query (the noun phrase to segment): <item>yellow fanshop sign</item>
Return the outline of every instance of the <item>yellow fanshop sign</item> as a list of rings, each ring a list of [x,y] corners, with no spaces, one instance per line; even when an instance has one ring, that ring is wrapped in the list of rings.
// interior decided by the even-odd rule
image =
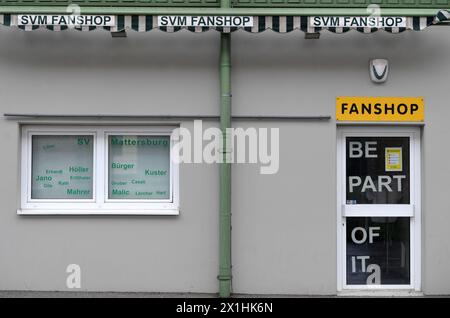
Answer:
[[[424,100],[420,97],[349,97],[345,96],[336,98],[336,119],[339,121],[398,121],[419,122],[424,120]]]

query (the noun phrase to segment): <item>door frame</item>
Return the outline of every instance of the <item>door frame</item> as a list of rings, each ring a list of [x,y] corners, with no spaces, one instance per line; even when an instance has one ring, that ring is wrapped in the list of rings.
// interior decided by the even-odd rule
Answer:
[[[337,130],[337,239],[337,292],[353,290],[369,291],[380,290],[408,290],[421,291],[421,170],[421,128],[410,126],[339,126]],[[345,160],[346,148],[345,138],[348,136],[372,136],[376,137],[391,136],[403,136],[410,137],[410,206],[399,209],[394,206],[384,205],[373,208],[390,208],[387,215],[410,216],[410,285],[346,285],[346,224],[345,217],[352,216],[351,209],[347,209],[347,215],[346,212],[345,197],[346,193],[346,164]]]

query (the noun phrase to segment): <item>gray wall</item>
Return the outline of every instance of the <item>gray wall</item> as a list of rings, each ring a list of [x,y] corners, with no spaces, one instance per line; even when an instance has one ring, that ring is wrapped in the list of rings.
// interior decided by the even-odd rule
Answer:
[[[394,35],[383,32],[368,35],[351,32],[341,35],[324,32],[320,40],[304,40],[301,31],[283,35],[268,31],[258,35],[239,32],[233,33],[233,113],[237,115],[334,115],[335,96],[342,95],[426,96],[426,124],[423,131],[423,291],[428,294],[450,294],[450,234],[446,227],[450,222],[448,198],[450,173],[446,143],[450,128],[446,123],[450,110],[447,106],[447,81],[450,73],[450,28],[436,27],[422,32],[410,32]],[[0,290],[65,290],[66,266],[72,262],[82,265],[82,290],[109,291],[216,292],[218,255],[218,170],[215,166],[182,164],[180,178],[181,214],[176,217],[40,217],[17,216],[19,193],[19,125],[17,121],[0,119],[0,134],[4,150],[2,155],[3,181],[0,186]],[[168,34],[157,31],[141,34],[130,32],[127,39],[112,39],[107,32],[26,32],[2,28],[0,35],[0,113],[120,114],[133,115],[190,114],[209,115],[218,114],[218,33],[212,31],[202,34],[183,32]],[[258,166],[239,164],[233,167],[233,290],[237,293],[303,294],[336,294],[336,124],[333,120],[322,122],[259,122],[256,127],[280,127],[280,169],[277,175],[259,175]],[[388,58],[392,64],[389,80],[385,85],[373,85],[368,78],[368,62],[370,58]],[[240,123],[241,127],[251,127],[256,123]],[[191,127],[193,122],[181,122],[182,126]]]

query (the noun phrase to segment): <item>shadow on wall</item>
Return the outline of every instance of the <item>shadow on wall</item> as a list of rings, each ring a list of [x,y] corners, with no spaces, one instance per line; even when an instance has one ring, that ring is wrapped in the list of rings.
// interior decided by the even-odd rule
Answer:
[[[161,69],[189,69],[208,68],[215,65],[211,65],[211,57],[218,56],[219,33],[210,31],[203,34],[195,34],[188,31],[182,31],[175,33],[167,33],[157,30],[144,33],[139,33],[132,30],[127,32],[128,36],[124,38],[112,38],[109,32],[102,30],[96,30],[88,32],[69,30],[58,32],[47,30],[39,30],[28,32],[15,28],[10,29],[3,27],[0,36],[0,63],[15,64],[21,67],[29,65],[36,69],[40,68],[47,69],[64,67],[64,69],[95,66],[96,69],[102,68],[114,70],[126,69],[130,70]]]
[[[56,32],[45,30],[27,32],[14,28],[3,27],[0,36],[0,62],[15,63],[22,66],[31,65],[35,68],[74,68],[94,66],[98,68],[119,69],[144,69],[150,67],[154,69],[183,69],[216,67],[215,61],[219,52],[219,33],[213,30],[199,34],[192,33],[185,30],[174,33],[167,33],[156,30],[144,33],[140,33],[130,30],[127,38],[112,38],[106,30],[97,30],[89,32],[69,31]],[[256,34],[240,31],[233,33],[233,63],[241,64],[246,68],[284,69],[301,68],[305,70],[335,70],[360,67],[353,63],[354,59],[379,57],[402,56],[395,62],[398,67],[428,68],[431,64],[436,66],[448,59],[446,53],[450,48],[450,27],[431,27],[423,31],[406,31],[400,34],[391,34],[384,31],[379,31],[372,34],[363,34],[353,30],[344,34],[336,34],[323,30],[320,40],[305,40],[303,31],[294,31],[284,35],[268,30],[262,33]]]
[[[422,31],[414,31],[410,30],[397,34],[392,34],[382,30],[371,34],[365,34],[352,30],[343,34],[335,34],[329,31],[323,31],[319,40],[304,40],[304,32],[293,32],[283,35],[268,31],[258,34],[251,34],[244,32],[236,32],[233,40],[234,66],[250,69],[256,69],[264,65],[265,70],[286,70],[298,68],[305,71],[311,70],[318,71],[358,69],[361,65],[354,61],[368,61],[372,58],[377,57],[394,58],[396,69],[407,68],[419,71],[432,67],[439,68],[441,63],[448,61],[447,53],[450,48],[450,27],[431,27]]]

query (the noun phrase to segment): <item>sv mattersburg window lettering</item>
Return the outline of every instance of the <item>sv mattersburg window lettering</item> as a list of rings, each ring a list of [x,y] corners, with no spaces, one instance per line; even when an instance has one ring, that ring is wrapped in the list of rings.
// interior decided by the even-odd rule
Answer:
[[[111,135],[108,140],[109,147],[108,158],[109,162],[108,169],[108,199],[168,199],[170,196],[170,136],[153,136],[131,135]]]
[[[172,160],[171,148],[171,136],[176,127],[97,127],[43,126],[24,126],[22,130],[22,156],[21,183],[22,193],[19,214],[161,214],[165,215],[178,214],[178,165]]]

